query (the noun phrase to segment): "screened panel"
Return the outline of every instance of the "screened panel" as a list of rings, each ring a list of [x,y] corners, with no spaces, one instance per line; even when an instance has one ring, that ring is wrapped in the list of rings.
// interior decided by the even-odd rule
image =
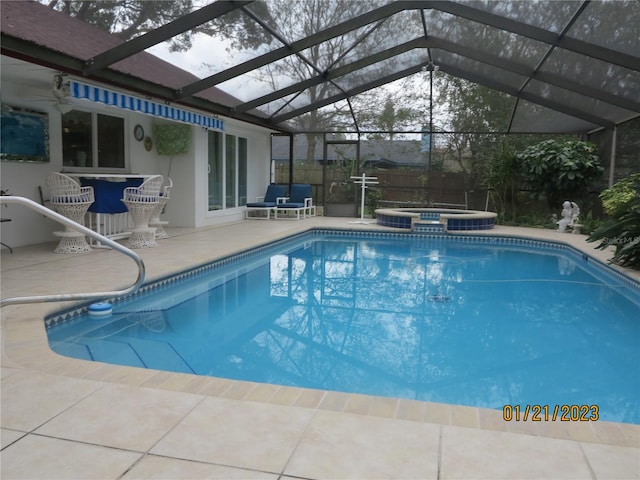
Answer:
[[[540,70],[551,73],[567,78],[576,83],[589,86],[636,102],[640,102],[640,72],[632,70],[562,49],[556,49]]]
[[[319,86],[306,89],[281,110],[279,114],[287,114],[299,108],[307,107],[310,103],[322,101],[335,96],[343,94],[334,84],[326,83]]]
[[[276,115],[282,111],[290,102],[295,101],[295,99],[300,93],[298,93],[287,96],[265,104],[259,107],[261,111],[262,111],[271,116]]]
[[[290,170],[290,141],[289,136],[272,136],[272,157],[275,175],[273,181],[278,184],[289,184],[291,175],[293,175],[292,183],[306,183],[312,185],[314,203],[321,204],[323,193],[322,161],[323,157],[323,134],[302,134],[294,136],[293,157],[291,161],[294,170]]]
[[[592,123],[521,99],[517,105],[510,131],[516,133],[525,133],[529,132],[536,133],[573,132],[579,132],[588,131],[598,127],[598,125]]]
[[[289,71],[293,61],[294,65],[298,62],[294,56],[289,56],[271,63],[267,65],[237,76],[220,84],[216,85],[223,90],[233,92],[234,97],[238,98],[241,102],[247,102],[263,96],[275,91],[297,83],[301,79],[282,73]],[[304,65],[297,68],[303,69],[307,72],[311,69]],[[311,76],[310,72],[307,76]]]
[[[534,1],[520,1],[508,2],[488,1],[484,0],[478,1],[477,0],[465,2],[465,5],[511,19],[515,21],[521,22],[551,31],[556,33],[560,33],[575,14],[581,3],[576,1],[565,2],[556,0]]]
[[[567,107],[586,114],[591,114],[596,111],[599,117],[614,123],[616,118],[632,117],[633,112],[609,104],[605,102],[544,83],[533,80],[527,86],[525,91],[543,97]]]
[[[613,176],[615,179],[615,166],[612,162],[612,155],[611,157],[613,140],[613,129],[602,129],[588,136],[588,141],[597,144],[602,167],[603,167],[604,171],[596,187],[599,191],[603,190],[609,186],[609,181]],[[622,179],[621,177],[616,180]]]
[[[614,182],[626,177],[633,173],[640,173],[640,119],[636,119],[624,123],[618,127],[617,136],[617,146],[614,170]]]
[[[640,50],[640,37],[638,27],[640,23],[640,11],[637,0],[616,0],[610,1],[590,2],[584,12],[568,32],[569,36],[638,57]],[[627,25],[631,28],[619,28],[623,25]]]
[[[442,51],[438,51],[434,56],[434,64],[442,63],[444,65],[451,65],[468,73],[472,76],[476,75],[482,78],[489,80],[498,84],[504,85],[513,89],[518,89],[526,82],[527,77],[496,67],[458,55]]]
[[[444,39],[459,45],[467,47],[478,48],[495,56],[514,61],[526,65],[537,65],[542,59],[548,49],[548,45],[504,30],[500,30],[477,22],[434,10],[430,10],[427,16],[427,32],[428,36]]]
[[[346,90],[350,90],[356,88],[357,86],[371,82],[393,74],[398,71],[419,65],[423,63],[427,60],[427,52],[423,49],[415,49],[410,51],[373,64],[339,77],[335,81],[337,85]]]
[[[384,19],[368,25],[349,34],[349,39],[353,42],[334,66],[338,66],[362,59],[374,54],[393,47],[424,35],[419,10],[405,10]]]
[[[337,25],[385,5],[394,2],[381,0],[369,0],[365,2],[344,2],[333,0],[328,0],[321,2],[306,1],[302,2],[293,2],[289,0],[270,0],[266,2],[255,2],[256,4],[265,3],[268,7],[268,12],[257,12],[255,4],[247,7],[253,12],[266,24],[268,28],[276,32],[285,42],[290,43],[303,39],[313,33],[321,31]],[[307,22],[299,21],[302,19],[311,19]]]
[[[281,47],[282,43],[239,10],[236,10],[208,21],[193,29],[187,31],[190,37],[187,50],[175,49],[183,35],[179,35],[166,42],[150,47],[146,51],[162,58],[177,66],[186,70],[201,79],[217,74],[241,63],[252,59],[272,49]],[[242,43],[234,39],[239,38],[245,39]]]
[[[250,3],[200,25],[197,30],[213,34],[191,32],[191,48],[184,52],[168,51],[186,36],[181,34],[169,41],[147,50],[203,79],[214,76],[207,88],[213,86],[226,93],[224,105],[239,106],[238,112],[255,114],[271,127],[286,129],[334,130],[349,126],[356,131],[360,126],[352,119],[366,116],[350,109],[362,107],[356,99],[350,106],[344,99],[346,92],[355,95],[380,83],[380,98],[387,96],[387,82],[401,75],[409,76],[417,72],[431,58],[442,71],[519,97],[521,91],[527,100],[520,99],[512,117],[503,119],[504,128],[531,128],[536,131],[589,129],[630,118],[640,113],[640,68],[635,68],[640,50],[640,1],[626,0],[581,2],[568,0],[512,1],[469,0],[448,2],[422,2],[311,0],[293,2],[289,0],[268,0]],[[306,81],[298,91],[247,106],[243,104]],[[184,77],[167,78],[167,84],[178,91],[185,86]],[[250,69],[242,64],[256,60]],[[336,112],[340,115],[329,120],[327,116]],[[543,106],[533,104],[539,98]]]

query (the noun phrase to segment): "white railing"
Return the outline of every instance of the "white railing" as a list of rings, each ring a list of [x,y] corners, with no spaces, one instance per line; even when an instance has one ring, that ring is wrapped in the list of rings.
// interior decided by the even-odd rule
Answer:
[[[113,240],[123,239],[131,235],[131,229],[133,226],[129,212],[113,214],[98,213],[88,212],[85,218],[87,227],[101,235]],[[91,239],[89,243],[95,246],[102,244],[96,239]]]
[[[59,294],[15,297],[3,299],[0,299],[0,307],[11,304],[16,304],[48,302],[103,299],[116,296],[125,295],[138,289],[143,283],[145,276],[145,267],[141,258],[133,251],[117,243],[113,240],[71,220],[64,216],[27,198],[16,196],[0,196],[0,204],[10,204],[14,203],[24,205],[41,214],[88,236],[103,245],[118,251],[130,257],[138,265],[138,276],[134,284],[127,288],[120,290],[88,293]]]

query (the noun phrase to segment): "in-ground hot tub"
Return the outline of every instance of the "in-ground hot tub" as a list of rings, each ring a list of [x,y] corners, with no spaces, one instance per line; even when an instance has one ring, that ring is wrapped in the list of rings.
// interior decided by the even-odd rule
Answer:
[[[454,231],[485,230],[494,228],[497,214],[492,212],[469,210],[439,209],[441,208],[389,208],[387,209],[376,209],[377,224],[396,228],[413,229],[417,225],[433,225],[442,224],[445,231]]]

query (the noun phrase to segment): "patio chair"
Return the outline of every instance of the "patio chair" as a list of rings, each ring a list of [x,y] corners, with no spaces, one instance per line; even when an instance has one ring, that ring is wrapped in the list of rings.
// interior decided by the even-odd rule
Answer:
[[[163,226],[168,224],[168,221],[164,221],[160,220],[160,216],[162,213],[167,202],[170,198],[170,190],[173,185],[172,180],[168,177],[164,177],[163,183],[161,188],[158,205],[154,209],[149,222],[149,227],[156,227],[155,236],[156,239],[163,239],[169,237]]]
[[[48,174],[46,182],[51,194],[51,198],[50,202],[54,210],[58,213],[79,224],[84,225],[84,218],[89,208],[94,201],[94,191],[91,186],[81,187],[80,183],[73,178],[58,172]],[[58,253],[85,253],[91,251],[84,234],[66,226],[64,231],[54,232],[54,235],[60,237],[60,242],[53,252]]]
[[[164,178],[160,175],[156,175],[148,178],[138,187],[126,187],[123,192],[123,201],[127,207],[134,224],[131,235],[128,240],[127,245],[131,249],[140,248],[156,247],[155,234],[156,228],[148,225],[155,208],[159,205],[160,193]]]
[[[316,216],[316,208],[313,204],[312,195],[312,188],[310,184],[293,184],[290,190],[290,194],[287,201],[277,204],[274,210],[276,219],[284,218],[300,220],[301,213],[303,219],[307,217]]]
[[[270,219],[271,211],[280,203],[284,202],[286,199],[286,185],[276,185],[272,184],[269,185],[265,194],[263,197],[257,197],[255,202],[249,203],[246,205],[245,216],[246,219]],[[260,215],[251,216],[249,212],[266,212],[266,216]]]

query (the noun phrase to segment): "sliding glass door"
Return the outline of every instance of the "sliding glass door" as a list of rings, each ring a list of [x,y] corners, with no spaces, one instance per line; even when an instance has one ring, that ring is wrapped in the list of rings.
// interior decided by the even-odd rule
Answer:
[[[209,130],[208,147],[208,207],[210,211],[233,208],[246,205],[248,148],[248,139]]]

